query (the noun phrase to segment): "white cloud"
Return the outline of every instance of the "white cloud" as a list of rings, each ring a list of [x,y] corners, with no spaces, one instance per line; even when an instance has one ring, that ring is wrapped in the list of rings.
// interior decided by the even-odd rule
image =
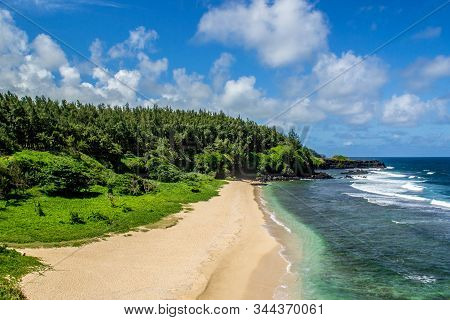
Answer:
[[[230,78],[230,74],[229,70],[235,59],[231,54],[227,53],[222,53],[218,59],[214,61],[213,65],[210,70],[210,75],[212,79],[213,88],[217,91],[222,90],[225,82]]]
[[[346,116],[349,122],[357,124],[365,123],[372,117],[373,109],[378,97],[380,88],[386,83],[387,77],[385,68],[381,61],[375,57],[371,57],[342,75],[342,73],[349,68],[363,59],[361,56],[357,56],[351,52],[347,52],[338,57],[331,53],[321,55],[317,63],[313,68],[313,72],[312,77],[316,85],[321,85],[341,74],[341,76],[321,89],[313,99],[312,103],[325,112]]]
[[[325,48],[328,30],[323,14],[304,0],[276,0],[272,1],[260,0],[252,0],[249,4],[238,2],[227,3],[223,6],[210,9],[201,19],[198,26],[197,37],[206,41],[214,40],[227,44],[237,44],[249,49],[256,50],[262,61],[269,66],[276,67],[286,65],[298,61],[303,61],[311,58],[313,54]]]
[[[158,38],[158,33],[154,30],[147,30],[142,25],[134,30],[129,31],[129,37],[124,41],[113,46],[108,52],[109,56],[114,59],[119,58],[134,56],[138,51],[142,51],[149,47],[150,43]]]
[[[62,78],[62,82],[65,84],[70,85],[77,85],[79,84],[81,79],[79,71],[75,68],[66,65],[59,67],[59,71]]]
[[[428,27],[416,33],[412,36],[413,39],[420,40],[437,38],[441,35],[442,29],[441,27]]]
[[[228,112],[234,115],[239,115],[251,116],[261,118],[265,116],[273,114],[275,107],[279,104],[275,99],[271,99],[264,96],[263,92],[255,88],[256,78],[252,76],[243,76],[236,80],[228,80],[225,84],[223,92],[217,99],[217,105]]]
[[[418,96],[411,94],[404,94],[400,96],[395,95],[385,103],[382,118],[383,121],[387,123],[403,125],[410,125],[416,123],[423,114],[428,110],[430,106],[430,102],[425,102],[421,100]]]
[[[168,59],[166,58],[159,59],[154,61],[150,59],[147,55],[143,53],[138,53],[137,57],[139,61],[139,70],[141,71],[142,75],[149,78],[153,80],[157,79],[162,73],[167,71],[168,67]]]
[[[65,54],[59,46],[59,45],[52,40],[48,35],[40,34],[34,40],[31,45],[32,51],[33,49],[33,54],[30,56],[33,63],[51,71],[57,69],[63,65],[67,65],[67,60]]]
[[[28,39],[26,33],[15,26],[13,19],[9,11],[3,10],[0,9],[0,54],[21,55],[27,50],[27,45]]]
[[[426,87],[430,85],[435,81],[446,77],[450,77],[450,56],[440,55],[432,59],[419,59],[405,70],[404,75],[408,80],[410,85],[414,88],[421,88]]]
[[[97,65],[102,65],[103,57],[103,45],[100,39],[96,38],[91,44],[89,48],[90,54],[90,60],[93,62]]]

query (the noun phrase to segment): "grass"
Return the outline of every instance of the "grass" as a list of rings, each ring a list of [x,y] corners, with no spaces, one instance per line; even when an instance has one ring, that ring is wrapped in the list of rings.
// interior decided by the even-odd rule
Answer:
[[[18,282],[20,281],[21,277],[30,272],[38,270],[44,266],[36,258],[25,256],[14,250],[8,249],[4,246],[0,246],[0,300],[17,300],[25,298],[18,286]]]
[[[159,192],[139,196],[132,196],[108,195],[106,187],[96,186],[92,188],[88,197],[76,197],[68,198],[56,196],[48,196],[37,188],[30,189],[24,197],[0,203],[0,243],[5,243],[11,246],[24,247],[70,245],[79,244],[94,238],[103,236],[112,232],[126,232],[134,228],[154,223],[164,217],[182,210],[183,205],[208,199],[218,194],[218,188],[223,185],[224,181],[205,179],[196,183],[195,188],[190,184],[185,182],[173,183],[159,183]]]
[[[206,200],[218,194],[218,190],[225,182],[203,175],[185,175],[181,182],[173,183],[153,182],[157,189],[140,196],[121,195],[115,188],[112,195],[108,187],[97,185],[90,188],[88,192],[66,196],[51,195],[40,183],[22,193],[14,194],[7,200],[0,200],[0,243],[4,243],[10,247],[34,247],[77,246],[106,237],[113,233],[123,233],[128,236],[127,232],[142,226],[148,226],[143,231],[156,226],[171,227],[177,222],[173,219],[165,218],[185,208],[187,204]],[[0,245],[0,299],[25,299],[18,285],[22,276],[43,267],[38,259],[22,255],[16,251]],[[6,167],[9,161],[18,161],[29,168],[27,174],[31,175],[38,183],[43,177],[43,169],[55,162],[65,160],[69,156],[26,150],[7,157],[0,157],[0,164]],[[105,180],[116,174],[88,156],[81,155],[76,161],[82,161],[100,184],[106,185]]]

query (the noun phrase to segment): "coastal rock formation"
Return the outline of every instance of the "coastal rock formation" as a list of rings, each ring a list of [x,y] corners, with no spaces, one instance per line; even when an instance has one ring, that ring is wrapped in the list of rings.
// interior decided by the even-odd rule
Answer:
[[[322,159],[325,161],[319,165],[318,169],[345,169],[368,168],[384,168],[386,167],[384,163],[378,160],[354,160],[346,159],[348,160],[328,159]]]
[[[297,176],[277,175],[265,175],[261,176],[258,180],[262,182],[279,181],[292,181],[296,180],[315,179],[333,179],[333,177],[328,174],[324,172],[316,172],[310,175]]]

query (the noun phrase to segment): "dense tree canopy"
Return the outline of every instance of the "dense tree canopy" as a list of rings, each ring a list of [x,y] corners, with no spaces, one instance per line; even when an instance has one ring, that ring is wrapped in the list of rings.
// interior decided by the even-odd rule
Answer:
[[[214,113],[206,111],[193,111],[173,110],[169,108],[118,107],[54,101],[43,97],[32,98],[28,97],[20,98],[12,93],[0,94],[0,153],[4,155],[26,149],[55,152],[62,152],[74,155],[85,154],[99,161],[117,171],[129,171],[146,173],[156,179],[162,175],[164,179],[177,181],[177,171],[196,171],[204,173],[214,172],[218,176],[266,173],[290,175],[310,174],[313,169],[315,155],[308,149],[303,147],[295,134],[284,135],[274,128],[258,124],[252,121],[229,117],[222,113]]]

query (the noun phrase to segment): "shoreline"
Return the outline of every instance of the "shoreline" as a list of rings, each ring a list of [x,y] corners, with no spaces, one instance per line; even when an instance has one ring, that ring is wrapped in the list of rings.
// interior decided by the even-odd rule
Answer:
[[[32,273],[22,278],[21,287],[28,299],[211,299],[273,299],[286,273],[287,262],[280,254],[283,247],[272,233],[269,218],[259,204],[256,188],[243,181],[231,181],[220,189],[219,195],[207,201],[192,204],[189,212],[185,211],[172,216],[179,220],[177,224],[165,229],[153,229],[146,232],[135,231],[113,236],[101,241],[90,243],[81,247],[22,249],[23,253],[40,258],[52,268],[40,274]]]
[[[293,268],[294,260],[296,264],[302,260],[303,248],[300,244],[300,240],[285,223],[283,223],[274,211],[270,208],[268,200],[264,198],[262,187],[255,187],[255,198],[258,203],[260,209],[264,214],[266,222],[266,226],[271,236],[275,238],[281,247],[277,254],[286,262],[285,272],[275,297],[277,299],[287,299],[291,300],[296,299],[303,299],[303,294],[297,290],[300,286],[301,280],[300,276]]]

